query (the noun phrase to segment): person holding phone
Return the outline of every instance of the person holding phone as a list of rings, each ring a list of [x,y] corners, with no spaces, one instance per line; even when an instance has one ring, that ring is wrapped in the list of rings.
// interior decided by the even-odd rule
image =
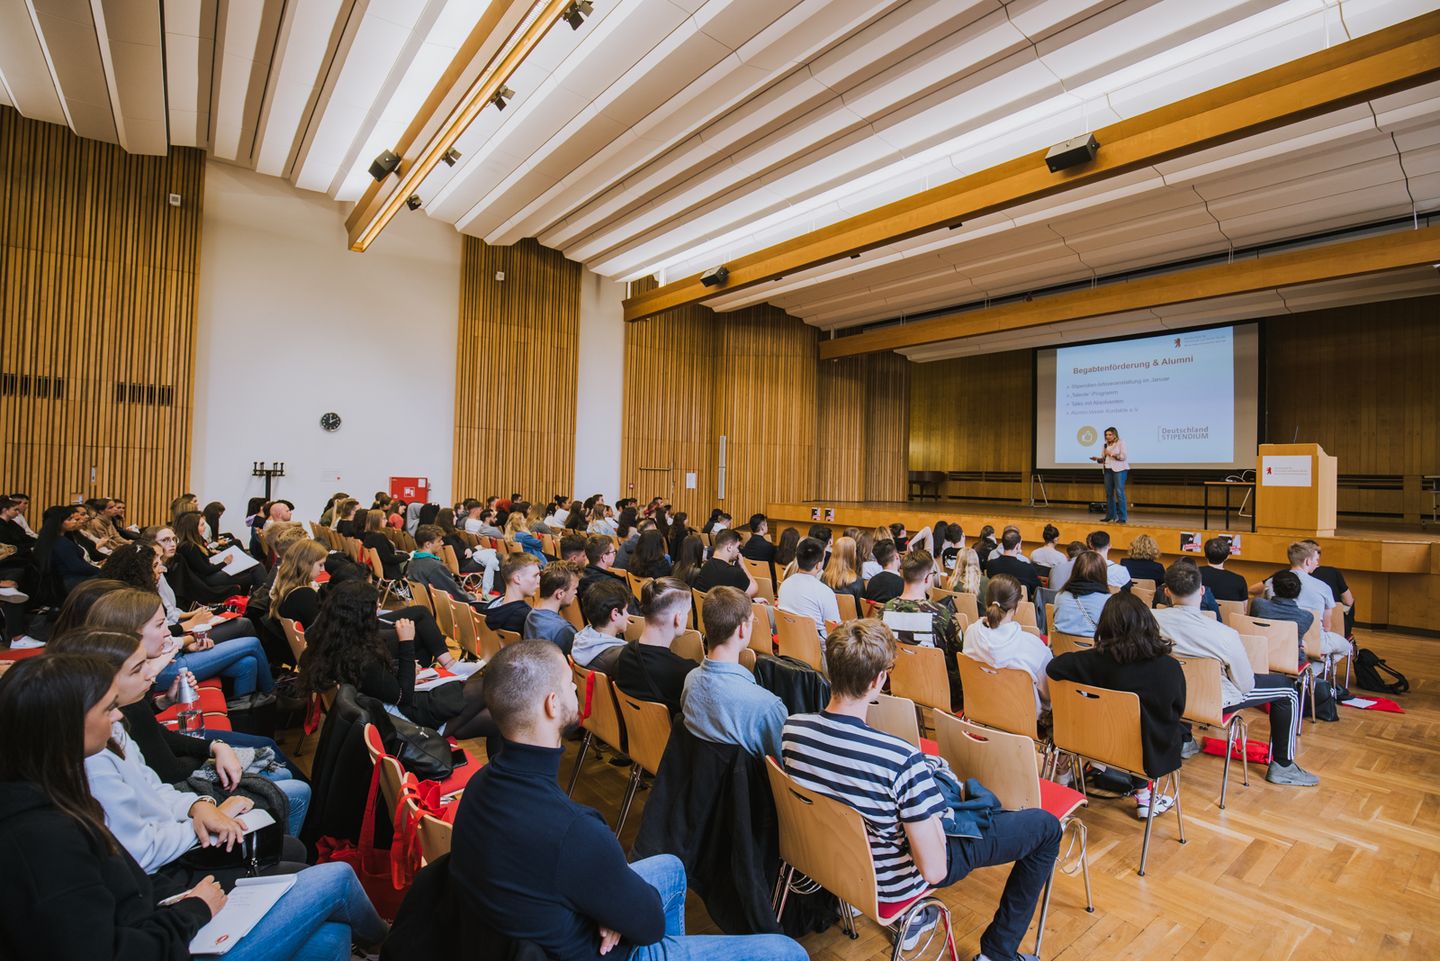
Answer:
[[[1129,522],[1126,497],[1126,485],[1130,468],[1125,442],[1121,439],[1115,427],[1108,427],[1104,432],[1104,443],[1101,453],[1090,458],[1102,466],[1107,507],[1103,522],[1115,522],[1123,524]]]

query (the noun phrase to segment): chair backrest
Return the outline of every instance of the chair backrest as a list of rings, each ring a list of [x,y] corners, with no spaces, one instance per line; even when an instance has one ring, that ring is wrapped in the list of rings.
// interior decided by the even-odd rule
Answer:
[[[1026,736],[981,726],[950,715],[937,713],[935,720],[936,739],[940,754],[949,764],[959,780],[976,779],[995,795],[1005,810],[1027,810],[1041,807],[1040,785],[1034,741]]]
[[[1145,774],[1140,726],[1140,707],[1138,695],[1132,692],[1115,691],[1074,682],[1051,680],[1050,685],[1054,742],[1057,748],[1136,774]]]
[[[575,597],[571,602],[560,609],[561,614],[576,631],[582,630],[586,626],[578,597]]]
[[[1300,640],[1305,646],[1309,655],[1319,655],[1325,621],[1324,611],[1305,608],[1312,616],[1312,623]]]
[[[276,616],[289,645],[295,665],[298,666],[300,659],[306,648],[306,643],[303,633],[296,621],[287,618]]]
[[[769,562],[750,559],[741,555],[740,562],[743,567],[749,574],[752,578],[757,580],[764,579],[768,580],[772,578],[772,570]]]
[[[780,655],[797,658],[815,669],[824,672],[820,640],[816,630],[815,622],[809,617],[795,614],[776,608],[774,612],[777,630],[777,644]]]
[[[615,694],[625,726],[628,746],[627,753],[647,773],[656,774],[671,733],[670,710],[663,704],[632,697],[615,688]]]
[[[847,591],[836,592],[837,605],[841,621],[844,622],[855,619],[859,616],[855,596]]]
[[[453,825],[431,815],[421,815],[418,825],[418,838],[420,843],[422,860],[428,865],[451,851]]]
[[[1147,607],[1153,607],[1154,602],[1158,587],[1155,581],[1151,579],[1131,579],[1131,593],[1144,602]]]
[[[938,711],[949,711],[951,707],[951,695],[944,651],[934,647],[897,643],[895,662],[889,676],[892,694]]]
[[[613,686],[608,676],[601,671],[594,671],[572,664],[582,718],[581,726],[614,749],[624,751],[626,746],[626,728],[620,715]]]
[[[1248,613],[1249,601],[1217,600],[1223,622],[1229,624],[1229,618],[1233,615],[1246,616]]]
[[[768,757],[766,763],[777,815],[779,855],[781,860],[813,880],[842,901],[856,907],[874,920],[879,912],[875,871],[864,823],[859,813],[848,805],[803,787],[782,769],[775,758]]]
[[[1044,605],[1046,613],[1047,630],[1053,632],[1054,630],[1055,604],[1052,602],[1048,602]]]
[[[887,695],[879,692],[868,704],[866,722],[870,727],[903,739],[919,750],[921,743],[915,703],[906,697]]]
[[[752,648],[747,647],[739,652],[739,658],[740,664],[753,674],[757,660],[757,652]]]
[[[626,627],[624,631],[624,637],[626,641],[637,641],[643,632],[645,624],[644,618],[636,615],[629,615]]]
[[[427,585],[411,580],[406,581],[414,604],[425,608],[438,616],[430,591]]]
[[[706,593],[692,587],[691,627],[698,630],[703,628],[703,609]]]
[[[1180,664],[1186,680],[1186,701],[1182,717],[1193,722],[1219,727],[1224,725],[1224,715],[1221,677],[1224,665],[1216,658],[1172,655]]]
[[[698,663],[703,662],[705,657],[703,640],[699,630],[689,629],[673,640],[671,644],[671,651],[679,656],[688,658]]]
[[[1241,634],[1240,639],[1244,646],[1253,672],[1259,674],[1269,672],[1269,643],[1264,636],[1257,635]]]
[[[1291,621],[1272,621],[1245,615],[1230,615],[1225,622],[1243,635],[1261,636],[1265,638],[1269,649],[1269,671],[1295,676],[1299,674],[1299,642],[1298,625]]]
[[[496,631],[500,644],[502,648],[519,642],[522,638],[520,633],[513,631],[501,629]]]
[[[1015,614],[1015,621],[1023,626],[1039,627],[1036,614],[1035,602],[1026,600],[1018,602]]]
[[[444,635],[453,639],[457,637],[458,629],[455,624],[456,616],[453,599],[443,591],[435,591],[431,596],[431,602],[430,606],[438,627]]]
[[[958,652],[956,656],[964,698],[964,716],[975,723],[1038,740],[1034,693],[1034,681],[1027,671],[1017,668],[996,668]]]
[[[441,552],[441,558],[447,569],[451,574],[458,575],[461,571],[457,556],[452,546],[448,544],[443,544]]]
[[[931,587],[928,592],[930,599],[938,603],[947,598],[951,600],[956,613],[965,616],[967,624],[977,621],[980,616],[980,608],[977,596],[973,593],[953,592],[937,587]]]
[[[498,633],[489,626],[483,614],[473,609],[468,604],[463,606],[469,610],[477,639],[481,658],[487,661],[500,651],[503,645]]]
[[[753,577],[757,587],[754,597],[758,599],[762,598],[772,604],[776,603],[776,596],[774,583],[769,576],[763,577]]]
[[[376,549],[372,548],[363,548],[364,554],[364,562],[368,565],[373,576],[378,579],[385,579],[384,568]]]
[[[754,616],[752,631],[748,648],[758,653],[774,654],[774,625],[773,616],[775,608],[771,605],[752,601],[752,609]]]
[[[1094,638],[1081,635],[1075,635],[1059,631],[1052,628],[1048,636],[1053,655],[1057,656],[1064,653],[1068,653],[1092,648],[1096,645]]]
[[[631,591],[635,598],[640,598],[644,585],[650,582],[651,578],[639,577],[626,571],[625,576]]]
[[[454,632],[451,636],[465,653],[477,659],[484,656],[481,649],[473,611],[469,604],[447,598],[450,602],[449,606]]]
[[[385,753],[379,730],[372,724],[366,723],[364,730],[364,739],[372,764],[380,763],[380,789],[386,805],[386,810],[393,813],[396,809],[405,773],[397,759]]]

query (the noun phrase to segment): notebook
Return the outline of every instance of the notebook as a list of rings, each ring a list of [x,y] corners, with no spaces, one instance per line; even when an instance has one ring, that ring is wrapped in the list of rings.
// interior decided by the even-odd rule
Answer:
[[[295,883],[296,875],[283,875],[271,877],[242,878],[237,881],[221,911],[196,934],[189,945],[190,953],[197,955],[223,955],[236,945]]]

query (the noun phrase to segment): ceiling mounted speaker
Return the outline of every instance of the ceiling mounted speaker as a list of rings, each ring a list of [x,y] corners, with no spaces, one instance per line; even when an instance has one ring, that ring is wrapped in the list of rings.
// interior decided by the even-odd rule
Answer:
[[[381,181],[398,168],[401,158],[395,153],[389,150],[383,150],[375,159],[369,167],[369,174],[377,182]]]
[[[1088,133],[1051,147],[1044,158],[1051,173],[1090,162],[1095,158],[1100,145],[1093,135]]]

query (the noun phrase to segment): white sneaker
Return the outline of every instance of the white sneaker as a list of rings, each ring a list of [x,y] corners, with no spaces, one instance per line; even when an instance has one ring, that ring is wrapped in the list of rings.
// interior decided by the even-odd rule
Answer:
[[[10,642],[10,650],[39,648],[45,646],[45,642],[36,639],[27,635],[20,635]]]
[[[1175,805],[1173,797],[1163,794],[1156,796],[1149,791],[1142,791],[1135,794],[1137,805],[1136,815],[1139,820],[1147,820],[1150,815],[1150,809],[1153,805],[1157,816],[1162,815]]]
[[[30,599],[29,595],[13,587],[8,586],[0,587],[0,599],[11,602],[18,603],[22,603],[26,602]]]

